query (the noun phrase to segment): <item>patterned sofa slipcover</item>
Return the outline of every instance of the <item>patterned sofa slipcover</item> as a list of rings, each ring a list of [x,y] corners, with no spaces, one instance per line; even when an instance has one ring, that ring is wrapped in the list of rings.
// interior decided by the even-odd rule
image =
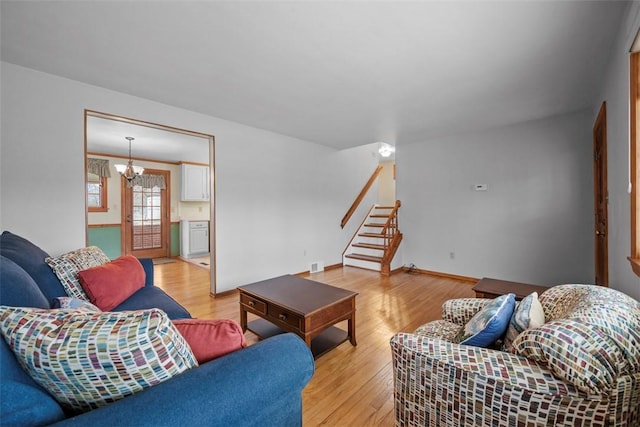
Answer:
[[[524,331],[514,342],[515,354],[496,350],[460,345],[452,342],[458,331],[488,300],[471,298],[446,301],[443,307],[443,319],[425,324],[412,333],[397,333],[390,341],[393,359],[396,426],[640,426],[640,303],[626,295],[612,289],[589,285],[558,285],[540,295],[546,322],[542,327]]]

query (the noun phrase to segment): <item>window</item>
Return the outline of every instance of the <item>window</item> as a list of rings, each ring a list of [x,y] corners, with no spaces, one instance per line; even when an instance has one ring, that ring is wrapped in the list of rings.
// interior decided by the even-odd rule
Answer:
[[[102,177],[88,172],[87,189],[87,204],[89,212],[107,212],[108,208],[107,199],[107,177],[102,176]]]
[[[640,189],[637,187],[640,186],[640,143],[638,140],[640,136],[640,52],[631,54],[630,67],[630,169],[631,191],[631,254],[629,258],[634,272],[640,277]]]

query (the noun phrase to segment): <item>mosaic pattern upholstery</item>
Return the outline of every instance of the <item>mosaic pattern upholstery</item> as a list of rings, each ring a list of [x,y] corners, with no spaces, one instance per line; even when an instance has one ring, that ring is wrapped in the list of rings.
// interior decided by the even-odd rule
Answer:
[[[23,368],[64,407],[72,411],[84,411],[99,407],[162,382],[197,365],[191,349],[165,313],[157,309],[136,312],[98,313],[64,309],[48,310],[1,306],[0,311],[0,329],[5,340],[13,350]]]
[[[619,373],[619,366],[624,363],[623,355],[613,339],[609,338],[600,331],[585,324],[567,319],[559,319],[547,323],[540,327],[525,331],[514,342],[515,353],[547,365],[556,376],[574,384],[578,388],[586,393],[599,394],[612,387]]]
[[[470,346],[461,346],[450,341],[451,319],[457,319],[459,328],[471,310],[466,300],[445,303],[447,320],[421,326],[415,333],[398,333],[391,340],[393,360],[396,426],[640,426],[640,303],[615,290],[587,285],[564,285],[551,288],[539,297],[547,322],[542,327],[525,330],[515,341],[518,354]],[[462,314],[449,313],[452,307],[464,307]]]
[[[624,353],[624,361],[625,367],[620,368],[621,372],[640,372],[640,302],[639,302],[620,292],[608,288],[584,285],[564,285],[551,288],[549,295],[547,291],[541,295],[540,300],[545,312],[547,322],[562,318],[569,319],[590,325],[614,340],[618,349]],[[575,294],[581,295],[581,301],[570,304],[565,303],[565,299],[572,300]]]
[[[48,257],[44,260],[52,269],[62,284],[68,296],[85,300],[89,300],[80,283],[78,277],[78,272],[84,270],[106,264],[111,261],[104,253],[101,249],[95,246],[89,246],[55,257]]]
[[[442,318],[447,321],[458,324],[462,326],[466,324],[470,319],[488,303],[492,300],[489,299],[473,298],[460,298],[446,301],[442,307]]]
[[[437,338],[452,342],[455,340],[462,327],[461,325],[444,320],[436,320],[423,325],[416,330],[414,334],[433,338]]]

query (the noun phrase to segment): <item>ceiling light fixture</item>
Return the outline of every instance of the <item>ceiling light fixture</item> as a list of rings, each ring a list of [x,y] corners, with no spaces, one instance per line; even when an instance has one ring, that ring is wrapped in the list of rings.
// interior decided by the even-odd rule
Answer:
[[[380,145],[378,152],[382,157],[387,158],[391,156],[391,154],[395,152],[395,147],[391,145],[381,142]]]
[[[131,152],[131,142],[136,138],[130,137],[125,137],[129,143],[129,159],[127,165],[119,164],[114,165],[116,169],[122,176],[126,178],[129,183],[137,176],[142,174],[145,168],[138,166],[134,166],[132,161]]]

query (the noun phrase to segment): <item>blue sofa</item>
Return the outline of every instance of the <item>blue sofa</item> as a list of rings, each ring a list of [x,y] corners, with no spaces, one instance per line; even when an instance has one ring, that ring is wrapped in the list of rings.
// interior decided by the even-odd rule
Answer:
[[[0,422],[2,426],[81,425],[103,426],[126,425],[147,426],[199,425],[216,426],[297,426],[302,424],[302,407],[301,392],[313,375],[314,361],[309,349],[300,338],[292,334],[282,334],[201,365],[160,384],[100,408],[78,415],[66,414],[57,402],[22,369],[7,343],[0,337]],[[49,309],[53,298],[65,295],[58,279],[43,259],[49,255],[29,241],[9,232],[4,232],[0,237],[0,305],[43,308]],[[160,289],[153,285],[153,264],[143,261],[148,280],[145,286],[114,310],[131,310],[157,307],[163,309],[173,319],[190,317],[188,311]]]
[[[49,265],[44,260],[50,255],[29,240],[5,230],[0,236],[0,254],[14,262],[28,273],[34,280],[51,306],[55,297],[67,296],[60,281]],[[161,289],[154,285],[154,274],[153,263],[151,259],[139,259],[145,270],[145,286],[111,311],[137,310],[155,308],[160,308],[172,319],[191,318],[189,312]]]

